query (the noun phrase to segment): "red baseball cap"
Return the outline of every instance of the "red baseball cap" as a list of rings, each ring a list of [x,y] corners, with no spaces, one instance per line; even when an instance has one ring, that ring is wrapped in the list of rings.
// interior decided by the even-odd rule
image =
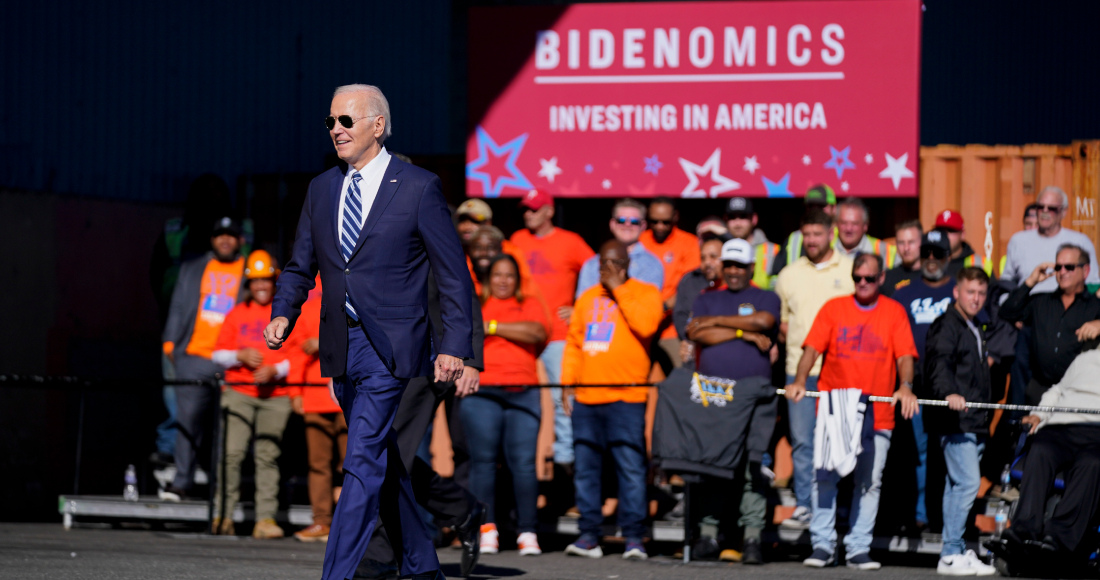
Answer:
[[[522,207],[528,208],[536,211],[547,205],[553,205],[554,198],[547,192],[541,190],[533,189],[528,191],[526,195],[521,200],[519,204]]]
[[[945,228],[957,231],[962,231],[964,228],[964,221],[961,215],[957,212],[950,210],[945,210],[937,215],[935,226],[937,228]]]

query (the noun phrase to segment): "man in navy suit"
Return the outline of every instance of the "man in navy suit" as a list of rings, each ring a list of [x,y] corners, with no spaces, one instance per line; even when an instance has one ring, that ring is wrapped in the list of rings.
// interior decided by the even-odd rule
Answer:
[[[396,554],[401,554],[401,572],[416,578],[442,578],[430,532],[418,515],[410,480],[401,461],[392,423],[408,379],[434,373],[436,381],[454,381],[462,375],[464,359],[472,358],[472,287],[461,246],[436,175],[392,157],[382,143],[391,134],[389,107],[379,88],[367,85],[349,85],[336,89],[326,123],[338,155],[348,166],[329,169],[311,182],[299,223],[292,255],[279,279],[270,322],[264,333],[269,348],[278,349],[290,334],[318,270],[323,282],[320,337],[321,374],[334,378],[333,391],[342,408],[349,427],[343,491],[334,516],[324,562],[323,580],[352,579],[380,515]],[[437,345],[430,340],[426,283],[430,265],[438,285],[443,335]]]

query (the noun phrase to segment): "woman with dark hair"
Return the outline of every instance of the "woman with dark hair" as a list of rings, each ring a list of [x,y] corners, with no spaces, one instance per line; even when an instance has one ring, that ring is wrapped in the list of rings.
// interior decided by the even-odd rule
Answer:
[[[488,505],[487,522],[481,529],[481,553],[498,553],[499,538],[495,522],[495,488],[498,452],[503,448],[504,459],[512,474],[519,535],[517,540],[520,555],[541,555],[536,535],[538,482],[535,467],[537,438],[540,424],[540,392],[536,389],[525,389],[519,385],[537,385],[536,348],[546,340],[548,324],[543,309],[537,300],[524,297],[520,289],[518,264],[510,254],[500,254],[493,258],[482,284],[482,312],[485,328],[484,356],[485,368],[480,377],[482,385],[518,385],[515,387],[484,388],[463,400],[459,412],[468,442],[470,458],[470,489],[478,500]]]

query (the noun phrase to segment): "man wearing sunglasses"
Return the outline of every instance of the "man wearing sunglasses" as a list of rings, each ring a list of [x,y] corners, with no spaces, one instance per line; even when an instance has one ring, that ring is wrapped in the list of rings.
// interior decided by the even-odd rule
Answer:
[[[659,259],[643,245],[639,241],[647,226],[647,208],[638,201],[628,198],[617,201],[613,207],[609,227],[614,238],[628,248],[630,261],[628,275],[633,279],[653,285],[659,290],[664,290],[664,267]],[[600,265],[598,255],[593,255],[582,266],[578,276],[575,298],[579,298],[584,292],[600,283]]]
[[[1091,256],[1089,273],[1084,282],[1089,285],[1100,285],[1100,277],[1097,265],[1094,245],[1089,237],[1079,232],[1062,227],[1061,223],[1068,207],[1068,195],[1061,189],[1055,186],[1046,186],[1035,199],[1038,207],[1037,229],[1018,232],[1010,239],[1006,253],[1007,259],[1000,279],[1010,282],[1013,286],[1017,286],[1030,276],[1039,264],[1050,262],[1058,248],[1064,244],[1073,244],[1082,248]],[[1053,276],[1047,276],[1032,289],[1033,293],[1053,292],[1058,286]]]
[[[442,578],[430,531],[421,519],[392,425],[402,396],[411,378],[433,374],[437,382],[450,382],[462,377],[463,360],[472,358],[472,288],[461,245],[454,228],[437,176],[391,156],[383,144],[392,132],[388,102],[377,86],[349,85],[336,89],[325,124],[337,153],[347,165],[333,168],[311,181],[290,259],[279,280],[270,323],[263,333],[269,348],[279,349],[289,335],[319,271],[323,282],[319,339],[322,376],[333,377],[334,396],[339,400],[349,427],[343,491],[335,511],[324,562],[322,579],[341,580],[352,577],[364,554],[379,517],[387,525],[392,543],[401,546],[401,572],[422,580]],[[429,338],[427,291],[429,267],[438,285],[443,333],[438,343]]]
[[[853,473],[854,485],[850,516],[850,529],[844,540],[848,568],[873,571],[881,566],[869,556],[878,509],[882,477],[895,423],[893,406],[899,404],[902,416],[910,420],[919,410],[912,386],[916,350],[905,310],[899,303],[879,293],[884,273],[882,257],[862,253],[855,259],[851,277],[855,284],[855,294],[831,299],[821,308],[805,341],[794,380],[786,388],[786,398],[797,404],[805,397],[807,379],[818,358],[825,355],[818,384],[820,392],[843,391],[828,396],[834,403],[846,394],[892,397],[893,403],[868,403],[863,414],[847,412],[823,401],[818,406],[818,422],[826,422],[815,434],[814,466],[816,477],[813,482],[813,515],[810,528],[813,553],[803,564],[810,567],[825,567],[835,563],[837,545],[836,510],[839,480],[846,475],[839,466],[845,466]],[[858,447],[841,433],[846,430],[850,433],[862,433]]]
[[[1025,328],[1030,329],[1030,368],[1032,375],[1025,392],[1024,402],[1029,405],[1037,405],[1045,392],[1061,380],[1066,370],[1082,349],[1083,342],[1100,336],[1100,299],[1085,290],[1085,282],[1090,274],[1090,253],[1083,248],[1072,244],[1063,244],[1057,251],[1055,261],[1039,264],[1017,289],[1010,293],[1000,309],[1000,316],[1012,322],[1022,321]],[[1035,293],[1034,289],[1051,277],[1056,280],[1057,288],[1054,292]]]
[[[674,200],[662,196],[655,199],[649,204],[647,220],[650,228],[643,232],[639,240],[642,245],[661,260],[664,271],[662,297],[664,301],[665,314],[659,336],[652,353],[654,361],[659,363],[666,375],[682,365],[679,354],[680,344],[672,319],[672,312],[676,302],[676,294],[679,283],[684,276],[700,266],[698,238],[694,234],[678,229],[679,214]]]

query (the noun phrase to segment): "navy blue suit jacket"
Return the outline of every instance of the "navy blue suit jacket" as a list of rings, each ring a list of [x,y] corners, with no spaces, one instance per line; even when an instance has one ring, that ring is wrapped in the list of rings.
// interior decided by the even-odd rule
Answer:
[[[339,248],[339,202],[346,169],[340,166],[329,170],[312,180],[301,214],[291,257],[279,278],[272,308],[272,318],[283,316],[289,320],[288,336],[319,270],[323,288],[319,342],[321,370],[324,377],[345,375],[347,363],[347,327],[345,309],[345,289],[355,306],[370,341],[387,368],[399,379],[430,375],[435,352],[463,358],[472,358],[472,286],[463,251],[442,192],[439,177],[392,156],[351,258],[346,264]],[[427,299],[427,280],[430,264],[438,284],[442,324],[440,344],[432,345]]]

